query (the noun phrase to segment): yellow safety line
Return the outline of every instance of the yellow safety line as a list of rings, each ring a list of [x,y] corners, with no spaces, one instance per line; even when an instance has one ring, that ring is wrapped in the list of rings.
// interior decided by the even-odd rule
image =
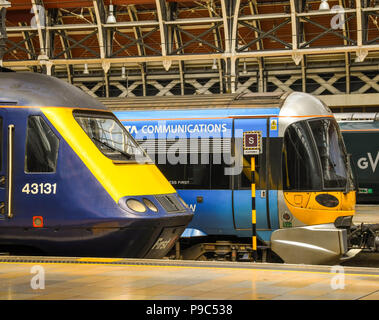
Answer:
[[[116,266],[121,267],[119,266],[134,267],[154,267],[171,268],[194,269],[200,269],[223,270],[234,270],[257,271],[285,272],[294,272],[310,274],[314,274],[335,275],[335,273],[318,271],[291,270],[268,269],[244,268],[238,268],[216,267],[186,266],[158,265],[149,265],[127,264],[123,264],[101,263],[94,263],[91,265],[105,266],[103,265],[110,266]],[[81,265],[88,266],[89,264],[69,262],[61,263],[63,262],[41,262],[37,261],[33,262],[6,262],[0,261],[0,263],[5,264],[32,264],[37,265],[35,264],[68,265]],[[379,277],[379,274],[354,274],[344,273],[345,276],[358,276],[371,277]],[[104,258],[103,261],[106,261],[106,258]],[[88,261],[86,260],[80,260],[83,261]]]

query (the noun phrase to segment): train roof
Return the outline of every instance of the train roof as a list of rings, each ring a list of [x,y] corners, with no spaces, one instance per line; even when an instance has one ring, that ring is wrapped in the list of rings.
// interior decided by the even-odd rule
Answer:
[[[379,121],[379,112],[373,113],[367,113],[359,112],[357,113],[335,113],[334,115],[337,121],[340,122],[348,122],[367,121]]]
[[[346,133],[349,132],[361,133],[378,132],[379,130],[379,113],[336,113],[334,115],[341,129],[341,131]]]
[[[46,75],[34,73],[18,73],[0,72],[0,105],[13,106],[34,106],[43,107],[45,106],[79,108],[105,110],[108,109],[96,99],[90,96],[74,86],[62,80]]]
[[[114,98],[100,98],[99,100],[105,105],[113,111],[136,110],[160,110],[185,109],[238,108],[280,108],[283,104],[287,95],[283,92],[275,93],[259,93],[237,94],[222,94],[198,95],[151,97],[136,97]]]

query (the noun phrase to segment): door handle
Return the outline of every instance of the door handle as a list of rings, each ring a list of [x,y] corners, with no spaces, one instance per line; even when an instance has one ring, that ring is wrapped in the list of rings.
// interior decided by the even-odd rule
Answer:
[[[7,166],[7,189],[8,193],[7,200],[8,201],[7,206],[7,214],[8,218],[12,218],[13,216],[13,161],[14,139],[14,132],[15,126],[12,124],[8,126],[8,133]]]
[[[0,179],[0,187],[5,187],[5,184],[6,180],[5,176],[1,176]]]

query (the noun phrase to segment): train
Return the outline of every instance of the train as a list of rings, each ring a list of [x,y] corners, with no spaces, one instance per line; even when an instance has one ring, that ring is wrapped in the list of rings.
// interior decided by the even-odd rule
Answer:
[[[299,92],[281,93],[261,93],[152,97],[105,98],[100,100],[109,107],[150,156],[180,195],[194,212],[194,217],[182,236],[180,243],[180,258],[199,260],[216,259],[241,260],[250,259],[257,248],[259,261],[313,264],[332,264],[352,258],[361,250],[358,240],[363,231],[357,230],[351,221],[355,213],[356,188],[348,155],[337,123],[330,109],[313,95]],[[368,245],[375,248],[375,235]],[[258,246],[254,249],[254,236],[258,241]]]
[[[379,113],[370,113],[336,113],[335,116],[340,127],[348,153],[352,156],[353,171],[356,176],[356,180],[358,185],[357,203],[362,204],[379,204],[379,117]]]
[[[0,72],[0,79],[0,151],[0,253],[88,257],[162,258],[170,251],[193,217],[193,213],[160,171],[115,116],[101,103],[74,86],[54,77],[36,73]]]

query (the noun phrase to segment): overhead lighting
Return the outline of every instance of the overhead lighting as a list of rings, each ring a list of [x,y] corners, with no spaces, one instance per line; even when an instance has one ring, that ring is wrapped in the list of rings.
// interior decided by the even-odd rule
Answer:
[[[330,10],[329,3],[328,5],[328,0],[321,0],[321,3],[319,7],[319,10]]]
[[[247,73],[247,66],[246,61],[244,61],[243,66],[243,72],[242,72],[245,76]]]
[[[89,74],[88,65],[89,64],[85,64],[84,67],[84,69],[83,74],[88,75]]]
[[[126,79],[126,69],[124,65],[122,68],[121,78],[123,79]]]
[[[112,4],[110,4],[109,7],[109,14],[106,22],[108,23],[106,24],[113,24],[117,23],[116,19],[114,15],[114,8]]]
[[[212,67],[212,70],[217,70],[218,68],[216,59],[214,59]]]
[[[8,1],[4,0],[0,0],[0,8],[7,8],[11,6],[11,3]]]

